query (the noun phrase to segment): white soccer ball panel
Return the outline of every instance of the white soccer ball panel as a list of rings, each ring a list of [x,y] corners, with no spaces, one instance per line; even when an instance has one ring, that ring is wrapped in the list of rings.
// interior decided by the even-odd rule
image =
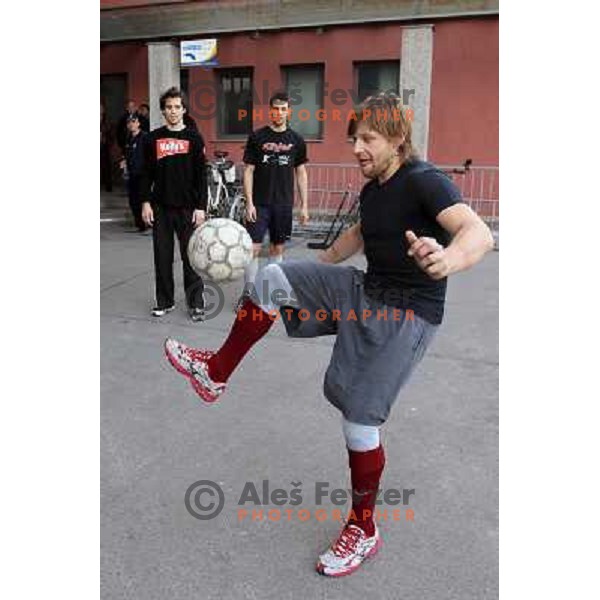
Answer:
[[[213,263],[209,265],[207,272],[210,278],[214,281],[223,281],[228,280],[230,276],[232,271],[230,266],[226,263]]]
[[[194,231],[188,245],[188,254],[191,266],[199,274],[207,276],[215,281],[232,281],[243,276],[244,268],[252,258],[252,240],[243,226],[233,220],[222,218],[214,218],[206,222]]]
[[[214,218],[209,220],[207,224],[216,229],[220,228],[227,225],[230,221],[231,220],[225,218],[220,217],[218,218]]]
[[[196,230],[198,232],[199,236],[207,245],[211,243],[217,237],[217,232],[213,225],[209,222],[204,223],[201,227]]]
[[[226,225],[219,227],[218,234],[219,239],[224,243],[229,246],[233,246],[238,244],[240,234],[237,226],[236,228],[237,223],[228,220],[228,222]]]
[[[228,260],[229,263],[233,269],[244,268],[250,261],[252,257],[252,252],[240,245],[237,245],[229,249]]]
[[[197,273],[204,270],[208,264],[208,258],[206,250],[206,245],[203,241],[200,235],[199,236],[197,230],[192,236],[188,245],[188,256],[191,266]]]
[[[195,252],[193,256],[194,257],[189,260],[193,267],[195,266],[195,270],[203,271],[208,267],[209,261],[208,255],[203,248],[200,250]]]
[[[253,250],[253,243],[251,238],[247,231],[245,229],[242,233],[241,240],[241,244],[244,249],[251,254],[252,254]]]
[[[227,247],[219,241],[214,241],[208,248],[208,259],[210,263],[217,262],[224,262],[226,258],[227,254]]]

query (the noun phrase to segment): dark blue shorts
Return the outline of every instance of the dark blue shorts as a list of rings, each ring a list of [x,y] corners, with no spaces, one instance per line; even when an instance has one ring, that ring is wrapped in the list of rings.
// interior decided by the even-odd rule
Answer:
[[[251,238],[253,243],[260,244],[263,242],[265,235],[268,229],[270,244],[282,244],[291,237],[292,229],[293,205],[271,205],[269,206],[256,206],[257,215],[255,223],[246,222],[246,228]]]

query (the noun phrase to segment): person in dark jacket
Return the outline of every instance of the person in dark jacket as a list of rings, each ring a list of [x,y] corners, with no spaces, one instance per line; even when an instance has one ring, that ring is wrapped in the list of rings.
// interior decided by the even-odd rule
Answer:
[[[123,154],[124,154],[128,133],[127,123],[130,116],[137,112],[137,106],[135,101],[131,99],[128,99],[124,111],[117,124],[116,131],[116,135],[117,143]]]
[[[150,132],[150,109],[148,103],[141,103],[137,111],[140,118],[140,123],[142,131],[146,132]]]
[[[100,173],[101,185],[103,185],[106,192],[112,192],[112,174],[111,151],[113,140],[113,131],[112,126],[107,117],[104,105],[101,102],[100,107]]]
[[[140,187],[143,168],[144,150],[144,140],[147,135],[142,129],[142,119],[136,112],[129,117],[127,122],[128,134],[125,149],[125,155],[121,163],[122,168],[124,168],[127,176],[127,186],[129,203],[136,227],[140,232],[144,232],[148,228],[142,218],[141,211]]]
[[[184,285],[187,304],[193,321],[204,321],[204,285],[202,279],[191,267],[187,252],[188,242],[195,228],[204,222],[207,203],[207,184],[204,140],[198,131],[186,127],[183,120],[186,109],[184,95],[178,88],[170,88],[160,98],[160,108],[167,124],[151,132],[146,139],[142,183],[142,217],[146,224],[153,227],[153,237],[156,289],[156,305],[152,311],[153,316],[161,317],[174,308],[174,281],[173,277],[174,235],[178,238],[183,266]]]

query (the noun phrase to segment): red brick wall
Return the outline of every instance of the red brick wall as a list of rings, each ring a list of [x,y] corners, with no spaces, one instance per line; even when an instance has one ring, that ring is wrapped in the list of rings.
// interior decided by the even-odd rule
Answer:
[[[429,137],[429,156],[435,163],[456,164],[469,157],[473,159],[475,165],[498,165],[499,121],[498,95],[499,89],[498,18],[438,22],[435,26],[433,49],[434,54],[432,78],[432,92]]]
[[[324,108],[327,118],[323,124],[323,141],[309,142],[309,154],[311,162],[354,162],[345,134],[346,129],[345,114],[353,107],[349,94],[346,105],[338,106],[332,103],[331,93],[335,88],[349,89],[354,87],[353,61],[399,59],[401,48],[401,29],[396,25],[381,25],[372,27],[337,28],[319,35],[313,30],[293,32],[264,33],[256,40],[251,39],[248,34],[238,34],[219,39],[218,58],[220,65],[231,67],[254,66],[254,86],[262,104],[254,103],[255,110],[263,109],[264,120],[255,122],[255,128],[267,123],[268,95],[262,90],[265,82],[270,93],[283,86],[283,74],[279,65],[285,66],[320,63],[324,65],[328,94],[324,100]],[[202,89],[200,82],[212,77],[216,86],[216,73],[196,68],[191,70],[190,79],[191,112],[196,115],[209,145],[209,152],[216,146],[230,151],[234,157],[241,158],[241,141],[225,141],[217,139],[216,119],[202,120],[198,104],[209,102],[205,94],[198,102],[194,102],[194,89]],[[333,121],[333,108],[342,112],[341,121]]]
[[[435,23],[429,151],[429,157],[436,162],[455,164],[470,156],[477,165],[498,165],[498,18],[442,21]],[[353,61],[400,59],[402,25],[385,23],[381,24],[330,28],[319,36],[314,28],[309,30],[261,33],[259,39],[253,39],[246,33],[219,36],[218,59],[222,67],[254,67],[254,84],[263,104],[255,104],[255,109],[263,107],[266,116],[268,98],[261,89],[265,80],[271,92],[283,85],[280,65],[324,63],[328,93],[323,104],[328,118],[324,123],[322,141],[309,143],[309,158],[314,163],[340,163],[353,162],[350,145],[345,141],[346,122],[333,122],[333,108],[347,112],[353,104],[350,99],[344,106],[335,106],[331,100],[331,91],[336,88],[348,89],[354,87]],[[104,45],[101,50],[101,73],[128,72],[129,95],[138,103],[147,100],[148,67],[146,46],[142,43]],[[204,118],[195,95],[202,80],[216,79],[215,70],[192,68],[190,74],[190,89],[191,113],[195,115],[206,140],[211,154],[215,147],[229,150],[233,159],[241,160],[243,140],[228,141],[218,140],[216,134],[216,118]]]
[[[147,102],[148,98],[148,50],[145,43],[124,43],[120,44],[115,44],[105,45],[101,47],[100,58],[100,74],[125,73],[128,75],[128,90],[127,95],[133,99],[138,103]]]

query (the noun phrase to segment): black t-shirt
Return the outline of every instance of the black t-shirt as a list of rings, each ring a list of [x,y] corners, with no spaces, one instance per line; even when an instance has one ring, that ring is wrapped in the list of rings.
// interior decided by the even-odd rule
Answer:
[[[256,206],[277,205],[293,205],[294,195],[294,169],[307,162],[306,145],[302,136],[289,128],[282,132],[276,132],[268,125],[250,134],[248,139],[243,158],[244,162],[255,166],[253,180],[253,201]]]
[[[421,270],[414,259],[407,255],[408,247],[405,232],[410,229],[419,237],[423,236],[432,237],[445,247],[450,241],[450,235],[437,223],[436,218],[441,211],[461,201],[461,194],[449,177],[430,163],[415,159],[406,162],[381,186],[376,179],[364,186],[360,198],[360,215],[361,229],[368,266],[365,278],[365,290],[367,295],[379,302],[404,309],[412,309],[415,314],[433,324],[441,323],[443,316],[447,279],[434,280]]]
[[[205,148],[203,139],[198,131],[187,128],[174,132],[165,126],[152,131],[144,140],[144,160],[142,178],[141,197],[143,201],[151,200],[154,204],[164,206],[194,208],[205,210],[207,203],[207,186]]]

